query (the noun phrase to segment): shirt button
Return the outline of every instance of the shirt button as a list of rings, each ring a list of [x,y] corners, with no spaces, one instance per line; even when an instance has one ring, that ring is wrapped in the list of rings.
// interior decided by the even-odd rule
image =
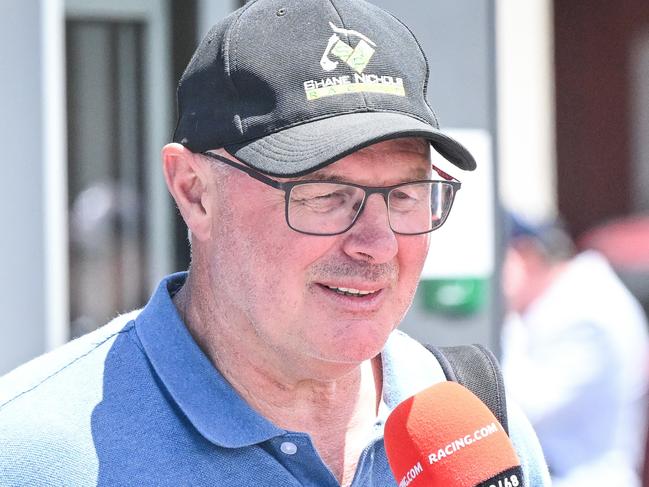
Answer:
[[[294,443],[290,442],[283,442],[280,446],[280,450],[285,454],[290,455],[294,455],[297,451],[297,447]]]

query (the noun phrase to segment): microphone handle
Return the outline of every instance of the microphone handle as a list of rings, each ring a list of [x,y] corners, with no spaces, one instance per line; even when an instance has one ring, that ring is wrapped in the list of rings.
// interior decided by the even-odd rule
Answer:
[[[500,473],[476,485],[476,487],[525,487],[522,470],[521,466],[515,466]]]

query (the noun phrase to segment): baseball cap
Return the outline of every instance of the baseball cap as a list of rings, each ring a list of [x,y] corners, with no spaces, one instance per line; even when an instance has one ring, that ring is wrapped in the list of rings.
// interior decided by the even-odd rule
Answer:
[[[390,13],[362,0],[252,0],[213,26],[196,50],[178,85],[178,120],[173,139],[194,152],[223,148],[247,165],[267,174],[277,176],[298,176],[314,171],[366,146],[385,140],[404,137],[420,137],[428,140],[437,152],[461,169],[474,170],[475,159],[461,144],[440,131],[437,118],[426,99],[429,70],[425,55],[411,31]]]
[[[574,244],[567,230],[564,222],[560,216],[538,220],[534,220],[514,211],[506,210],[504,216],[506,234],[508,245],[514,245],[521,240],[531,241],[535,243],[538,250],[542,251],[547,257],[557,260],[563,260],[568,259],[575,254],[575,249]]]

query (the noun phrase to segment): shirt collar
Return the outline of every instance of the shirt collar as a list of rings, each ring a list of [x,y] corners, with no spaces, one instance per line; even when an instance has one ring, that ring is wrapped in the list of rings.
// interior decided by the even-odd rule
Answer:
[[[384,424],[390,412],[400,403],[409,397],[437,383],[447,380],[442,368],[436,358],[420,343],[402,332],[396,330],[390,336],[381,354],[381,358],[383,377],[383,383],[382,400],[379,406],[377,424]]]
[[[238,394],[211,362],[198,346],[182,321],[171,298],[184,283],[188,273],[172,274],[162,281],[146,306],[135,320],[135,328],[144,350],[156,373],[175,402],[192,424],[206,439],[219,446],[235,448],[253,445],[286,433],[252,409]],[[390,336],[381,354],[383,375],[382,394],[376,425],[381,427],[394,407],[407,398],[436,383],[446,380],[440,365],[431,353],[418,342],[400,331],[394,331]]]
[[[135,328],[145,352],[158,376],[178,406],[194,426],[206,439],[219,446],[235,448],[256,444],[286,433],[252,409],[236,392],[197,345],[179,315],[170,297],[183,285],[187,273],[178,273],[167,277],[162,281],[146,306],[135,321]]]

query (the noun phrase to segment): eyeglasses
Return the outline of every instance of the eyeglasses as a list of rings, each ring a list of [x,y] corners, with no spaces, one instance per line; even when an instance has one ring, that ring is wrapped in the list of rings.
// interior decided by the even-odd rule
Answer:
[[[376,193],[381,194],[387,206],[389,225],[393,232],[403,235],[417,235],[431,232],[441,227],[449,215],[456,192],[461,188],[461,183],[437,168],[433,168],[444,180],[417,180],[384,187],[373,187],[350,183],[331,182],[316,180],[305,180],[282,182],[273,179],[249,167],[223,156],[209,152],[202,152],[205,156],[217,160],[242,171],[257,180],[274,188],[285,191],[285,215],[288,226],[295,231],[310,235],[329,236],[341,234],[349,230],[359,218],[370,195]]]

